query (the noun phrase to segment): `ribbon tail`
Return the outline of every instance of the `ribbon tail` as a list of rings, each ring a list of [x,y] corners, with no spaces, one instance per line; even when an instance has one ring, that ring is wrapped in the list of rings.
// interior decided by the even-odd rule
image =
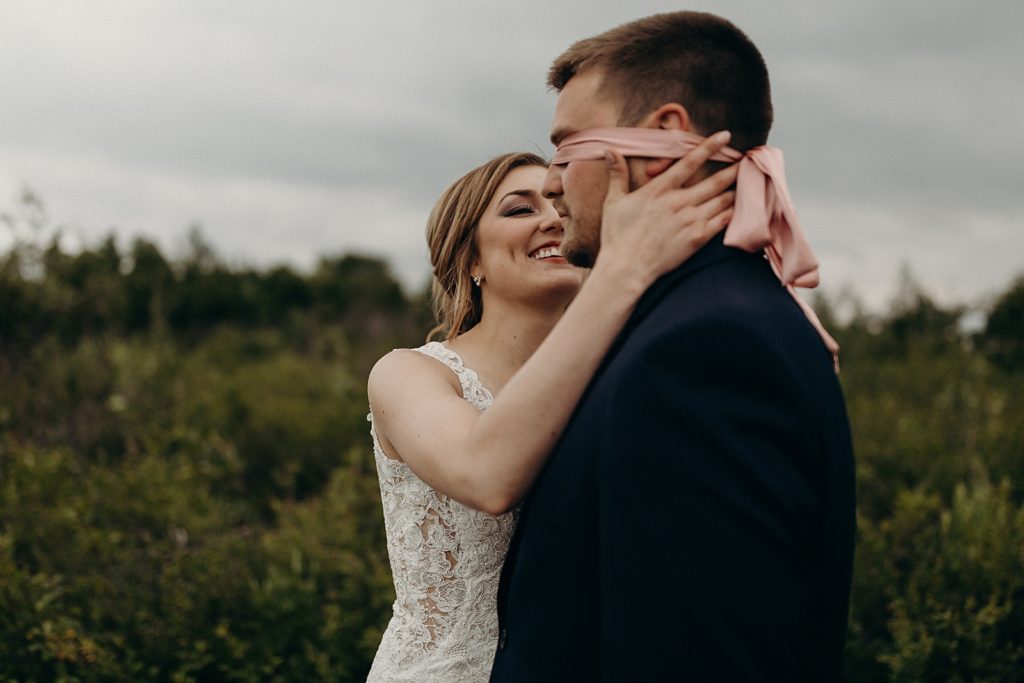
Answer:
[[[808,320],[818,333],[827,349],[831,354],[835,373],[839,375],[839,354],[840,346],[832,336],[826,330],[811,306],[802,300],[797,294],[793,286],[786,285],[787,289],[798,305],[801,308]]]

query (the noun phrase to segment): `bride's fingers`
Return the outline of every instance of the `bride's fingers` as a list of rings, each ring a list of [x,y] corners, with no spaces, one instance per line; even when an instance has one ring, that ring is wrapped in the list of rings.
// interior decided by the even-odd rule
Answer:
[[[688,180],[715,154],[728,145],[732,135],[727,131],[722,131],[707,138],[692,150],[676,161],[663,172],[649,182],[652,191],[679,188]]]
[[[710,198],[700,205],[699,209],[709,220],[726,209],[730,209],[734,206],[736,194],[735,190],[728,190]]]
[[[688,236],[684,235],[686,239],[687,248],[691,254],[703,247],[707,242],[727,226],[733,215],[733,208],[729,207],[724,210],[719,212],[704,222],[698,227],[690,232]]]
[[[699,205],[721,193],[735,183],[738,175],[739,163],[735,163],[720,170],[691,187],[682,188],[681,198],[684,203],[690,205]]]
[[[605,204],[607,205],[616,201],[625,195],[629,193],[629,173],[627,163],[623,155],[614,149],[607,149],[605,158],[608,166],[608,190],[605,199]]]
[[[705,221],[700,222],[678,231],[676,235],[665,243],[663,256],[671,267],[675,266],[689,258],[698,251],[727,225],[732,216],[733,208],[727,208]]]
[[[709,237],[717,234],[720,230],[728,225],[733,216],[734,208],[731,206],[727,208],[711,217],[707,222],[707,226],[710,233]]]

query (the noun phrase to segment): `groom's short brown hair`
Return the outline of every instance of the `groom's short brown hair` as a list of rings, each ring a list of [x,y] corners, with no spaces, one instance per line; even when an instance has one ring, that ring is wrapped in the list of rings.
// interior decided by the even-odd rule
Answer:
[[[601,86],[603,93],[621,103],[620,125],[634,125],[664,103],[676,102],[685,106],[697,132],[707,134],[721,130],[732,131],[732,147],[743,150],[766,143],[773,116],[767,68],[760,53],[747,36],[729,21],[709,13],[683,11],[650,16],[612,29],[602,34],[578,41],[556,59],[549,70],[548,85],[559,92],[575,74],[590,68],[600,68],[604,71]]]

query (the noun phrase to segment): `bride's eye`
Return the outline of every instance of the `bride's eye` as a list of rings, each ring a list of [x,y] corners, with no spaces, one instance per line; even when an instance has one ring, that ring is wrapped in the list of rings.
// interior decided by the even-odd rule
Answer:
[[[535,212],[535,208],[531,205],[518,205],[505,211],[503,215],[507,217],[531,214]]]

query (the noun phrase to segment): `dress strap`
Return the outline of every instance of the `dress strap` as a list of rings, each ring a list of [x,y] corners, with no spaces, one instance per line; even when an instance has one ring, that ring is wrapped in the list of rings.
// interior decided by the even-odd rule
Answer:
[[[449,367],[458,378],[462,389],[463,398],[481,410],[486,409],[494,399],[491,393],[482,383],[476,371],[466,367],[460,355],[441,342],[431,341],[420,347],[412,349],[418,352],[431,357]]]

